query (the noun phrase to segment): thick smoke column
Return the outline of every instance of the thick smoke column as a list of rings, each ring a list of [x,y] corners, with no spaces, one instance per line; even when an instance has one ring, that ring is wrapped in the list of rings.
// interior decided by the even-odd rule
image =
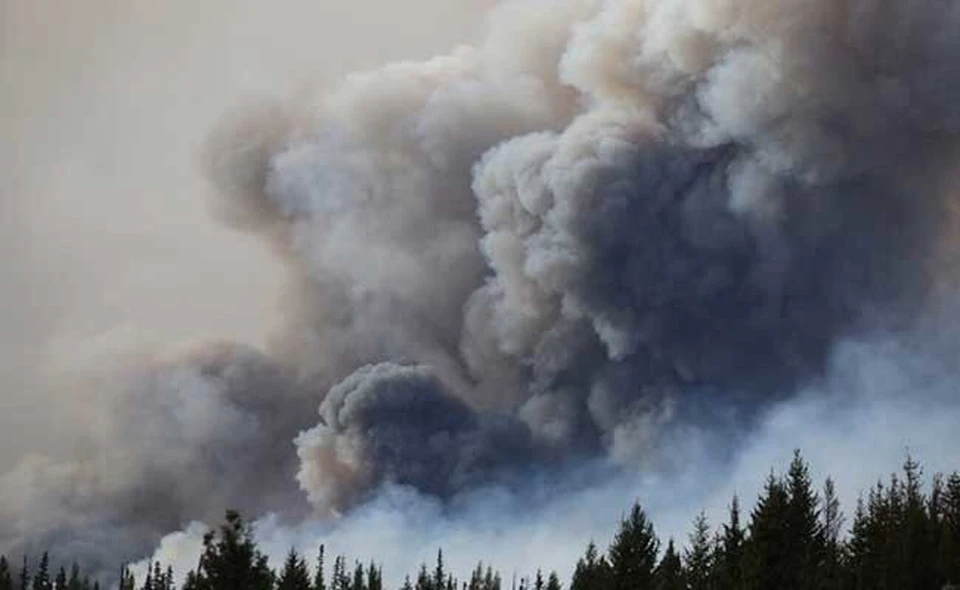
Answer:
[[[401,484],[444,501],[488,484],[518,485],[520,472],[562,470],[596,458],[613,465],[652,464],[673,428],[747,429],[756,413],[822,379],[838,341],[909,330],[925,312],[932,287],[953,280],[948,261],[960,120],[960,12],[943,2],[892,3],[880,0],[669,0],[506,3],[492,17],[487,41],[423,63],[401,63],[349,77],[308,114],[270,105],[230,121],[214,134],[207,154],[212,177],[221,189],[218,214],[238,229],[263,235],[289,268],[292,285],[283,324],[267,357],[234,348],[133,372],[111,445],[126,449],[119,464],[50,468],[39,482],[8,474],[4,489],[39,489],[10,510],[29,515],[74,502],[76,488],[61,485],[65,478],[84,482],[85,521],[68,532],[59,516],[41,524],[28,519],[0,535],[7,545],[110,534],[149,544],[166,531],[229,506],[296,514],[304,496],[318,515],[337,514],[367,499],[381,484]],[[196,487],[179,484],[196,473]],[[148,506],[153,518],[133,517]]]

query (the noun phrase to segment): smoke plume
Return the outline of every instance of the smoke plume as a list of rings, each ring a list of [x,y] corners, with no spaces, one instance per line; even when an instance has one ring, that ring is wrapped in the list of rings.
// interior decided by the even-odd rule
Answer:
[[[144,362],[111,379],[110,426],[91,458],[69,464],[31,460],[2,479],[0,549],[50,545],[95,561],[142,557],[167,533],[231,507],[286,522],[374,510],[386,489],[415,494],[418,510],[481,505],[489,489],[529,500],[542,488],[589,499],[606,493],[585,484],[601,470],[605,490],[636,490],[648,473],[680,473],[689,455],[680,439],[712,440],[695,452],[733,463],[778,408],[856,394],[835,386],[843,343],[925,342],[921,355],[936,356],[958,344],[945,333],[953,286],[954,191],[960,138],[960,10],[934,0],[693,0],[534,1],[507,3],[494,11],[484,41],[423,62],[403,62],[347,77],[307,109],[268,104],[228,118],[212,135],[204,156],[218,189],[217,218],[265,240],[291,277],[280,329],[265,352],[224,344],[171,360]],[[563,515],[564,500],[551,500],[543,514]],[[951,404],[944,396],[917,389],[930,404]],[[954,382],[953,371],[937,370],[938,383]],[[904,385],[883,399],[912,395]]]

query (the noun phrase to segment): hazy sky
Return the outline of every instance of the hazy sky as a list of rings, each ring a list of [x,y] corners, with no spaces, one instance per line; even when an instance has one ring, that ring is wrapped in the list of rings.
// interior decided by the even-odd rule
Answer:
[[[424,58],[476,37],[490,0],[417,0],[402,3],[404,27],[398,27],[397,6],[376,0],[169,1],[117,0],[2,0],[0,20],[0,271],[3,277],[0,293],[0,432],[14,430],[18,436],[2,438],[0,472],[25,451],[51,442],[49,435],[30,437],[43,418],[46,428],[66,429],[76,420],[77,404],[66,404],[69,387],[49,386],[49,371],[89,370],[132,345],[152,347],[216,337],[260,343],[270,328],[281,270],[255,240],[219,227],[207,212],[208,187],[197,162],[197,150],[219,118],[232,108],[254,100],[307,92],[350,71],[405,58]]]

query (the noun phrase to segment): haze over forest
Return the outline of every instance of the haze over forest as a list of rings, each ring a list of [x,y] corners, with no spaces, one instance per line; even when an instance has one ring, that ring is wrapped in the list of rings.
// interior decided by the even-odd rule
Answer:
[[[0,58],[0,183],[5,303],[0,324],[0,554],[49,554],[109,580],[122,564],[160,562],[184,573],[195,567],[205,531],[232,508],[247,516],[263,553],[279,568],[290,547],[377,558],[395,576],[447,549],[452,569],[469,572],[478,558],[508,572],[534,564],[567,580],[587,538],[609,538],[628,504],[638,498],[664,538],[685,539],[694,513],[724,519],[731,496],[756,497],[771,465],[783,465],[801,447],[818,481],[833,473],[844,506],[901,465],[907,452],[922,459],[927,473],[955,471],[959,454],[957,182],[960,127],[960,10],[936,0],[545,0],[379,3],[221,1],[148,3],[3,0]]]

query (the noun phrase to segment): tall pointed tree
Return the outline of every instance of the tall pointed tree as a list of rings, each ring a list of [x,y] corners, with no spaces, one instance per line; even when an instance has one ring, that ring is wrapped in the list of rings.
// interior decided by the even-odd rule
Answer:
[[[25,554],[22,559],[22,563],[18,578],[18,584],[19,590],[29,590],[29,586],[31,579],[27,554]]]
[[[0,556],[0,590],[14,590],[12,573],[8,562],[5,556]]]
[[[608,552],[608,557],[610,568],[611,590],[634,590],[646,588],[652,588],[657,559],[659,544],[652,525],[639,503],[634,503],[628,516],[622,520],[618,531]]]
[[[325,546],[321,544],[318,551],[318,555],[315,568],[313,586],[312,585],[313,590],[326,590],[325,573],[325,566],[324,561],[325,555]]]
[[[611,568],[605,557],[599,555],[595,544],[592,540],[588,545],[584,556],[578,560],[571,581],[570,590],[611,590]]]
[[[715,582],[718,590],[739,590],[743,576],[746,533],[741,522],[740,504],[738,496],[734,495],[729,508],[728,522],[724,524],[717,545],[715,556]]]
[[[33,578],[33,582],[32,586],[33,590],[52,590],[52,584],[49,573],[49,556],[47,552],[44,552],[38,565],[37,571]]]
[[[711,541],[710,528],[705,513],[701,512],[694,521],[694,529],[689,538],[690,546],[684,557],[684,571],[688,588],[692,590],[710,590],[713,577],[713,549]]]
[[[656,569],[655,576],[655,586],[656,590],[686,590],[687,586],[684,578],[684,574],[681,559],[678,551],[676,550],[673,539],[670,539],[666,549]]]
[[[303,558],[298,554],[293,547],[289,551],[277,581],[276,590],[311,590],[311,586],[309,572],[306,564]]]

